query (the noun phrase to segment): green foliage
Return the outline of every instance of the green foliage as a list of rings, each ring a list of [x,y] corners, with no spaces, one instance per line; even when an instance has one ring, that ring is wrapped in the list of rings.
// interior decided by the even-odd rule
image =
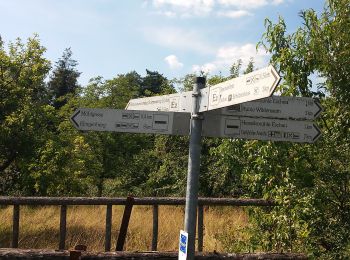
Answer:
[[[232,65],[230,69],[230,78],[234,78],[239,77],[241,68],[242,66],[242,60],[240,59],[238,60],[237,61],[237,62]]]
[[[350,100],[349,75],[350,9],[348,0],[329,0],[322,14],[318,16],[313,10],[304,10],[300,14],[304,24],[294,32],[290,34],[282,17],[274,24],[270,19],[265,20],[266,31],[260,44],[271,54],[271,63],[275,65],[283,78],[283,82],[279,90],[283,95],[308,96],[319,97],[324,108],[321,118],[317,120],[323,134],[322,138],[313,145],[212,138],[203,138],[202,145],[200,184],[200,196],[265,198],[275,200],[279,206],[268,208],[250,208],[250,230],[232,230],[232,236],[218,237],[225,245],[227,250],[253,250],[306,252],[314,259],[346,259],[350,257],[350,165]],[[190,74],[178,80],[169,80],[158,72],[147,70],[144,77],[134,71],[106,80],[101,77],[92,78],[88,85],[80,88],[77,82],[80,73],[76,69],[77,62],[71,59],[72,53],[68,48],[52,72],[48,86],[44,81],[50,71],[50,62],[43,57],[45,51],[36,35],[24,44],[19,40],[10,44],[7,52],[1,40],[0,45],[0,194],[6,195],[83,196],[180,196],[185,195],[188,151],[188,137],[96,132],[79,132],[69,123],[69,118],[78,107],[123,109],[131,98],[175,93],[174,83],[183,91],[191,90],[195,74]],[[230,76],[215,75],[207,76],[207,85],[214,85],[254,70],[254,62],[252,58],[244,71],[240,59],[230,67]],[[322,76],[325,82],[315,86],[312,80],[317,75]]]
[[[250,58],[249,62],[246,69],[243,74],[247,74],[253,72],[254,70],[254,59],[252,58]]]
[[[154,150],[149,158],[154,159],[151,161],[156,162],[155,168],[149,173],[149,177],[144,186],[148,193],[154,196],[185,196],[187,171],[188,151],[188,137],[168,136],[158,136],[155,141]]]
[[[50,114],[50,108],[45,105],[46,97],[44,80],[50,68],[50,62],[43,57],[45,50],[41,45],[36,35],[28,40],[25,45],[19,38],[15,42],[9,44],[8,51],[5,50],[4,43],[0,41],[0,152],[0,178],[3,185],[2,189],[8,191],[12,190],[13,181],[18,179],[19,175],[23,175],[22,170],[26,172],[26,165],[36,154],[36,149],[45,139],[45,130],[39,135],[39,129],[46,128],[48,124],[47,119]]]
[[[67,101],[67,95],[70,94],[74,95],[77,94],[77,89],[79,88],[78,79],[81,73],[76,70],[76,66],[78,65],[77,61],[72,59],[72,52],[70,48],[64,50],[62,57],[56,62],[56,65],[50,77],[50,81],[48,83],[48,88],[51,104],[57,109],[61,108]]]
[[[275,160],[274,154],[266,154],[267,162],[261,154],[253,161],[248,164],[252,168],[245,176],[250,184],[251,190],[269,198],[273,198],[284,206],[272,209],[267,216],[261,212],[253,212],[257,222],[256,226],[261,235],[257,238],[263,242],[264,248],[276,250],[302,250],[310,252],[313,257],[325,259],[345,259],[349,257],[350,234],[349,229],[350,198],[348,192],[350,183],[348,162],[350,145],[349,138],[349,88],[345,85],[349,80],[349,63],[350,57],[348,48],[350,31],[349,1],[328,1],[323,13],[318,17],[314,10],[301,11],[300,15],[303,20],[303,25],[295,33],[287,34],[287,27],[281,16],[275,25],[270,20],[266,20],[266,32],[261,43],[272,55],[271,61],[279,70],[284,80],[281,90],[285,95],[299,95],[308,96],[317,95],[321,97],[327,96],[323,102],[325,108],[320,123],[324,137],[312,146],[279,146],[272,150],[278,152],[280,158],[290,158],[286,162]],[[313,91],[310,78],[313,74],[320,75],[325,78],[325,83],[320,85],[317,92]],[[271,145],[256,146],[253,151],[260,151]],[[272,230],[277,232],[273,235]]]
[[[146,75],[142,80],[142,84],[141,95],[146,96],[151,96],[157,94],[166,94],[175,93],[174,88],[166,78],[161,74],[159,72],[146,70]]]
[[[243,163],[241,155],[242,155],[242,147],[245,141],[227,139],[221,140],[218,138],[212,139],[207,138],[203,144],[202,157],[204,162],[202,164],[203,173],[200,177],[201,183],[201,189],[204,196],[230,196],[237,197],[243,193],[241,183],[242,171]]]
[[[137,157],[144,153],[143,150],[147,150],[153,144],[154,136],[138,135],[118,133],[107,133],[89,132],[84,135],[84,142],[91,148],[95,163],[101,166],[87,174],[92,177],[96,186],[98,196],[104,195],[127,195],[131,187],[135,187],[144,180],[139,176],[135,176],[135,172],[143,176],[143,171],[137,168],[138,162]],[[142,89],[143,80],[141,76],[135,72],[131,72],[124,75],[119,75],[113,79],[105,81],[100,77],[91,80],[88,86],[84,89],[82,98],[79,99],[80,107],[115,108],[121,109],[125,107],[128,101],[132,98],[137,97]],[[104,184],[107,180],[109,193],[106,194]],[[72,115],[72,110],[66,116]]]
[[[196,75],[194,74],[188,74],[183,77],[179,79],[173,79],[173,82],[177,85],[179,85],[179,91],[182,92],[191,91],[193,88],[193,84],[195,81]]]

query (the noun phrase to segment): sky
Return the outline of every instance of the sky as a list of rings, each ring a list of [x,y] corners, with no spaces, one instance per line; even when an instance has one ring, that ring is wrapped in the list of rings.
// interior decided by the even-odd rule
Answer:
[[[323,10],[324,0],[157,0],[0,0],[0,35],[6,44],[20,37],[23,41],[37,33],[42,45],[47,48],[45,55],[53,64],[61,57],[64,50],[70,47],[73,53],[73,59],[78,61],[77,69],[82,72],[79,81],[82,86],[86,85],[91,78],[101,76],[105,79],[111,79],[115,76],[135,70],[141,75],[145,75],[146,69],[159,72],[169,79],[183,77],[187,74],[203,71],[213,75],[218,74],[227,75],[231,65],[241,58],[244,67],[252,56],[257,68],[267,67],[270,56],[261,49],[256,50],[256,45],[265,31],[264,21],[267,17],[275,23],[280,15],[285,19],[288,31],[292,32],[303,23],[299,15],[300,10],[312,8],[318,12]]]

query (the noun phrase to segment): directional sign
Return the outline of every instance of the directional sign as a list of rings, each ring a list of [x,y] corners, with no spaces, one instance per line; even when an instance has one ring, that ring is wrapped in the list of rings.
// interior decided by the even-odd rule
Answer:
[[[241,139],[272,140],[270,141],[286,141],[304,143],[313,143],[320,137],[321,133],[317,126],[313,122],[307,121],[287,120],[264,118],[237,117],[233,116],[220,116],[207,114],[203,123],[202,135],[212,137],[225,137]]]
[[[180,135],[189,135],[189,128],[190,116],[186,113],[163,112],[157,111],[129,111],[113,109],[102,109],[78,108],[74,113],[70,119],[73,124],[77,129],[85,131],[91,130],[96,131],[128,132],[131,133],[150,133],[157,134]]]
[[[216,85],[209,87],[200,90],[199,107],[199,112],[204,112],[210,110],[216,109],[271,96],[279,82],[280,78],[278,74],[272,66],[270,66],[263,69],[258,70],[240,77],[232,79]],[[164,111],[185,112],[190,113],[192,109],[192,91],[167,95],[149,97],[130,100],[125,109],[128,110]]]
[[[125,109],[128,110],[135,110],[158,111],[163,111],[186,112],[190,112],[192,105],[192,90],[187,92],[179,93],[167,95],[148,97],[147,98],[131,99],[127,105]]]
[[[213,86],[209,88],[209,95],[208,108],[201,108],[200,112],[216,109],[233,105],[263,98],[271,96],[280,81],[280,77],[276,71],[271,65],[267,67],[253,72],[224,82]]]
[[[192,109],[192,91],[183,92],[174,94],[158,96],[147,97],[145,98],[131,99],[128,103],[125,109],[128,110],[134,110],[157,111],[165,111],[182,112],[191,113]],[[208,98],[208,94],[209,88],[205,88],[199,91],[201,92],[199,99],[200,106],[203,110],[207,110]]]
[[[267,98],[262,99],[234,105],[216,110],[209,111],[208,113],[215,114],[241,116],[255,117],[276,118],[290,119],[311,120],[315,119],[319,116],[323,109],[318,101],[314,99],[305,97],[296,97],[276,96],[272,96]]]

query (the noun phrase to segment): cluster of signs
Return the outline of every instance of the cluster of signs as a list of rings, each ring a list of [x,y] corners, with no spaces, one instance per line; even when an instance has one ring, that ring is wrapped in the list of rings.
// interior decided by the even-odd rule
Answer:
[[[271,96],[280,81],[280,77],[272,66],[218,84],[200,90],[199,112],[203,112],[203,119],[202,136],[281,141],[286,141],[304,143],[313,143],[321,136],[320,129],[312,122],[320,115],[322,108],[317,100],[304,97],[293,97]],[[192,91],[130,100],[125,110],[79,108],[70,119],[76,127],[81,130],[108,131],[139,133],[152,133],[174,135],[189,135],[190,130],[190,114],[192,110]]]
[[[314,143],[322,134],[313,121],[320,115],[322,108],[316,99],[301,97],[271,96],[281,79],[273,67],[268,67],[200,90],[199,101],[196,105],[203,117],[202,136],[213,137],[224,137],[228,138],[285,141],[303,143]],[[106,131],[136,133],[147,133],[177,135],[190,135],[190,122],[193,100],[193,91],[188,92],[130,100],[125,110],[80,108],[75,111],[71,118],[71,122],[77,129],[85,131]],[[188,240],[189,234],[181,230],[179,241],[179,259],[187,259],[188,253]],[[196,216],[185,216],[185,219],[194,218]],[[194,238],[191,238],[192,244],[194,249]],[[189,203],[186,198],[186,208]]]

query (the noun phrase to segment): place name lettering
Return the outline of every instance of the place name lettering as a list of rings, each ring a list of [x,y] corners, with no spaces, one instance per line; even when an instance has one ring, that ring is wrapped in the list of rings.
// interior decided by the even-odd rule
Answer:
[[[275,104],[288,105],[289,103],[289,101],[287,100],[282,100],[278,98],[266,98],[262,99],[258,101],[255,102],[262,103],[271,104]]]
[[[103,113],[96,112],[92,111],[81,111],[81,116],[90,117],[98,117],[102,118],[103,117]]]
[[[250,91],[245,91],[247,92],[244,92],[236,94],[230,94],[227,96],[227,101],[232,101],[232,100],[248,96],[250,95]],[[222,100],[225,101],[226,101],[226,100]]]
[[[257,107],[256,110],[258,112],[273,113],[277,114],[281,113],[281,110],[279,109],[271,109],[267,108]]]
[[[287,128],[288,127],[287,123],[273,122],[272,121],[272,126],[278,128]]]
[[[224,87],[220,87],[220,93],[225,92],[225,91],[233,89],[235,86],[233,82],[230,82],[230,84]]]
[[[243,120],[241,122],[242,125],[249,126],[259,126],[261,127],[270,126],[270,123],[268,122],[253,121],[249,121]]]
[[[133,123],[121,122],[117,122],[115,125],[116,128],[129,129],[137,129],[139,128],[139,124],[137,123]]]
[[[279,109],[273,109],[261,107],[248,107],[242,106],[242,111],[247,112],[256,112],[263,113],[280,114],[282,111]]]
[[[288,105],[289,101],[288,100],[274,99],[273,100],[274,105],[275,104],[279,104]]]
[[[264,137],[268,135],[269,134],[265,131],[261,131],[247,130],[241,130],[241,135],[248,136],[259,136]]]
[[[104,129],[106,128],[106,124],[105,123],[93,122],[89,122],[81,121],[79,122],[80,126],[85,127],[90,127],[88,128],[96,127]]]
[[[131,101],[130,104],[132,106],[139,106],[150,105],[159,104],[168,103],[170,102],[170,98],[169,97],[166,97],[162,98],[158,98],[154,100],[150,99],[152,100],[136,101]]]
[[[256,136],[256,131],[250,130],[241,130],[241,134],[247,136]]]
[[[283,128],[287,128],[288,126],[289,125],[285,122],[277,122],[271,121],[273,122],[263,121],[253,121],[241,120],[241,124],[247,126],[253,126],[266,127]]]

